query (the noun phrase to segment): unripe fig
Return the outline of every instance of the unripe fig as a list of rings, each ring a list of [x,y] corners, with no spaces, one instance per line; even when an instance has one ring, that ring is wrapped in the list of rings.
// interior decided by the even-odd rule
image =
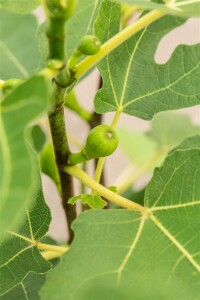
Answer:
[[[118,139],[117,135],[113,129],[110,126],[106,125],[99,125],[91,130],[87,138],[86,144],[83,150],[82,149],[82,153],[86,158],[87,160],[95,158],[104,157],[111,155],[116,149],[118,145]]]
[[[69,162],[71,165],[75,165],[91,159],[96,158],[105,157],[111,155],[116,149],[118,145],[118,138],[115,132],[110,126],[106,125],[99,125],[91,130],[87,138],[86,144],[84,148],[81,152],[69,154]]]
[[[98,38],[92,35],[85,35],[81,40],[77,48],[77,50],[81,52],[82,54],[89,55],[93,55],[97,53],[100,49],[101,47],[101,43],[98,39]]]

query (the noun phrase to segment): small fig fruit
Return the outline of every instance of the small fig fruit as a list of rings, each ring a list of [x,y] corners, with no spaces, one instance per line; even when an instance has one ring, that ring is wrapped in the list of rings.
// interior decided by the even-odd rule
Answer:
[[[69,162],[71,165],[75,165],[91,159],[96,158],[105,157],[111,155],[116,149],[118,145],[118,139],[117,135],[113,129],[113,128],[107,125],[99,125],[94,128],[90,131],[84,148],[81,152],[69,154]]]
[[[118,145],[118,139],[117,135],[113,129],[110,126],[106,125],[99,125],[91,130],[87,138],[86,144],[83,150],[82,149],[82,153],[86,158],[87,160],[95,158],[104,157],[111,155],[116,149]]]
[[[89,55],[93,55],[100,51],[101,46],[101,42],[98,39],[98,38],[92,35],[85,35],[81,40],[77,48],[77,50],[81,52],[82,54]]]

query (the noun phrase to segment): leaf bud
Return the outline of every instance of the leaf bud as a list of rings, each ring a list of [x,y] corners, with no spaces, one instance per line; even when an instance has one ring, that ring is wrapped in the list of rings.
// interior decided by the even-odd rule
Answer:
[[[99,51],[101,47],[101,43],[98,38],[92,35],[85,35],[81,40],[77,48],[77,50],[81,52],[82,54],[89,55],[93,55],[99,52]]]
[[[116,149],[118,145],[118,138],[116,133],[110,126],[106,125],[99,125],[91,130],[87,138],[86,144],[82,152],[86,159],[87,160],[95,158],[104,157],[111,155]]]
[[[46,6],[47,12],[50,18],[59,19],[64,19],[66,20],[72,16],[74,12],[76,1],[77,0],[46,0],[45,5],[46,3]]]

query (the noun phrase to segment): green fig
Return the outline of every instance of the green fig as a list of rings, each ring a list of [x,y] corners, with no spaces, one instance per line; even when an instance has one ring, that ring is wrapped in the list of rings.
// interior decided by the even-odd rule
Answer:
[[[69,159],[70,164],[74,165],[90,159],[104,157],[111,155],[116,149],[118,145],[118,138],[116,133],[113,129],[113,128],[107,125],[99,125],[91,130],[87,138],[86,144],[84,148],[81,152],[77,153],[70,154]]]
[[[111,155],[116,149],[118,145],[118,138],[116,133],[110,126],[106,125],[99,125],[91,130],[87,138],[86,144],[82,152],[85,157],[89,159],[95,158],[104,157]]]
[[[99,51],[101,47],[101,43],[98,39],[98,38],[92,35],[85,35],[81,40],[77,48],[78,51],[80,51],[80,53],[87,55],[93,55],[99,52]]]

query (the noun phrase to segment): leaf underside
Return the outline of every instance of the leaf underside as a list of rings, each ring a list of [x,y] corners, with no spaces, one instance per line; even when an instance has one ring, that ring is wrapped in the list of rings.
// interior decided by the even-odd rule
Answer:
[[[6,80],[12,78],[21,78],[28,77],[28,75],[33,73],[37,70],[38,64],[40,57],[38,49],[36,37],[37,25],[36,18],[32,15],[28,15],[24,16],[14,13],[1,10],[0,11],[1,26],[0,37],[0,55],[1,59],[0,78]]]
[[[47,105],[47,87],[44,78],[39,76],[34,76],[19,86],[4,98],[1,103],[1,116],[0,120],[1,134],[0,162],[2,167],[0,172],[1,204],[0,209],[1,221],[0,225],[1,229],[0,262],[0,278],[3,278],[0,283],[0,293],[3,299],[20,296],[22,298],[28,299],[37,294],[37,288],[33,287],[33,281],[39,288],[42,276],[28,273],[33,272],[39,274],[45,273],[51,268],[51,264],[42,257],[36,245],[36,241],[39,241],[47,232],[51,219],[50,211],[45,203],[41,187],[41,181],[39,173],[39,163],[35,153],[31,145],[31,130],[27,130],[27,126],[40,115],[43,113]]]
[[[121,111],[147,120],[152,118],[157,112],[192,106],[200,103],[200,87],[199,83],[200,75],[200,44],[192,46],[181,46],[177,47],[169,61],[165,64],[161,65],[156,64],[154,57],[158,44],[162,37],[171,30],[183,24],[184,20],[176,17],[165,16],[155,22],[133,36],[112,52],[98,64],[98,68],[103,78],[103,88],[97,92],[95,99],[95,110],[99,113],[105,113],[111,111]],[[116,3],[104,0],[100,8],[99,15],[95,24],[95,32],[100,40],[105,41],[110,38],[119,31],[120,19],[120,5]]]
[[[44,112],[47,106],[47,87],[44,78],[38,76],[34,76],[18,87],[5,97],[1,103],[0,120],[1,139],[0,154],[0,163],[1,167],[0,172],[0,184],[1,194],[0,215],[1,239],[4,239],[6,231],[16,229],[23,217],[24,209],[24,205],[28,205],[32,202],[38,187],[38,175],[36,171],[37,163],[33,156],[31,146],[28,140],[29,135],[25,129],[29,124]]]

